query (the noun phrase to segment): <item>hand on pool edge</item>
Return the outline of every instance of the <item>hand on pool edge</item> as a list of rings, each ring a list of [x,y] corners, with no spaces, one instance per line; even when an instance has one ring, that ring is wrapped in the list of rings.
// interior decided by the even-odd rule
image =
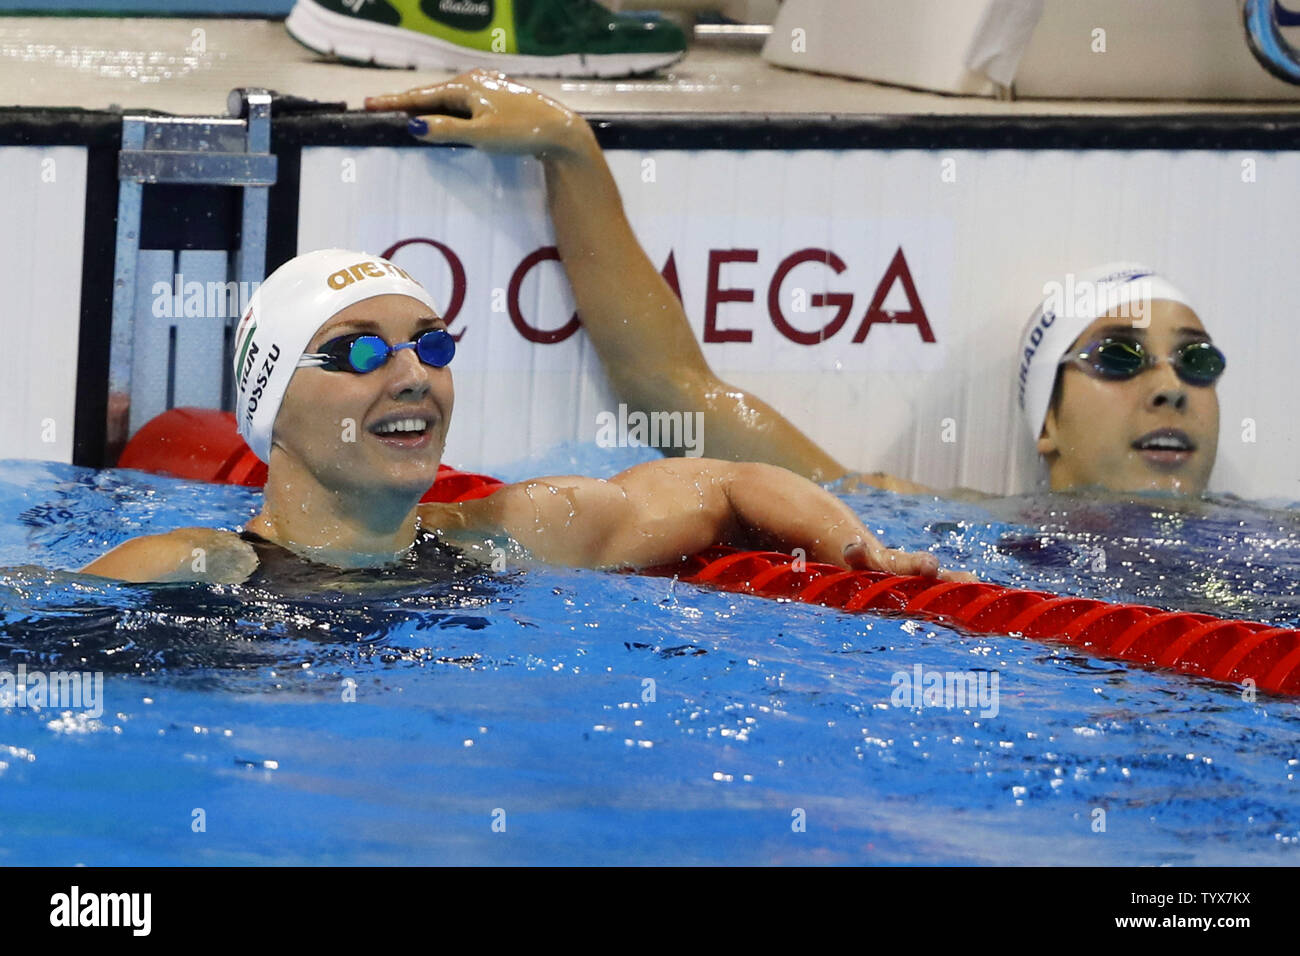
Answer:
[[[936,578],[943,581],[967,583],[978,581],[973,573],[939,569],[938,558],[927,552],[910,552],[885,547],[873,537],[866,541],[860,539],[844,546],[844,560],[851,570],[874,570],[902,576],[912,575]]]
[[[542,156],[588,151],[596,148],[593,134],[584,119],[553,99],[498,72],[476,69],[459,75],[450,80],[401,92],[366,97],[364,105],[367,110],[404,112],[412,117],[409,128],[412,136],[421,142],[466,144],[489,151]]]

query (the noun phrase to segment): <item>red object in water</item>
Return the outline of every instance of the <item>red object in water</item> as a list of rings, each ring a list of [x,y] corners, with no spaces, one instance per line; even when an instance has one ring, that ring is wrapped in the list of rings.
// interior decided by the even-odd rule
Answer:
[[[746,552],[720,546],[691,557],[678,564],[644,571],[714,588],[855,611],[866,610],[900,613],[977,633],[1002,634],[1063,643],[1091,653],[1227,682],[1253,681],[1259,690],[1282,694],[1300,694],[1300,631],[1251,622],[1216,619],[1209,615],[1165,611],[1152,607],[1067,597],[987,583],[956,583],[867,571],[847,571],[833,565],[792,561],[790,555],[776,552]],[[199,480],[259,487],[265,483],[267,470],[239,436],[231,413],[180,407],[161,414],[138,431],[124,451],[117,466]],[[421,501],[457,502],[487,496],[503,485],[498,479],[440,466],[437,478]]]
[[[194,480],[259,487],[266,483],[268,470],[239,435],[233,414],[218,410],[183,407],[169,410],[150,420],[130,440],[119,459],[116,467],[129,468]],[[458,502],[487,496],[503,484],[495,478],[456,470],[440,464],[437,477],[421,501]]]
[[[872,610],[899,613],[976,633],[1001,634],[1061,643],[1098,655],[1238,684],[1250,680],[1261,691],[1291,695],[1300,694],[1300,631],[1250,622],[1217,619],[1209,615],[1163,611],[1157,608],[1067,597],[987,583],[956,583],[867,571],[846,571],[834,565],[792,561],[790,556],[774,552],[744,552],[718,546],[680,563],[643,572],[665,576],[675,575],[686,582],[765,597],[792,600],[847,610]]]

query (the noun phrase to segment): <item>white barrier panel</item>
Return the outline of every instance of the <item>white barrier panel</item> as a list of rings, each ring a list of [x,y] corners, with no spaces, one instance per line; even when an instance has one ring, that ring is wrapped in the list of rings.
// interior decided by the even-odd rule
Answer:
[[[1017,98],[1220,100],[1297,100],[1300,89],[1272,76],[1250,53],[1240,3],[1223,0],[906,0],[784,0],[762,53],[765,60],[787,68],[851,77],[940,92],[994,96],[998,86],[1014,86]],[[1290,43],[1300,42],[1300,32],[1289,26],[1283,29]]]
[[[636,233],[657,267],[672,266],[693,329],[718,375],[767,399],[850,468],[886,471],[942,488],[962,485],[1006,494],[1031,489],[1043,476],[1014,402],[1018,335],[1047,283],[1101,262],[1134,258],[1154,266],[1187,291],[1230,364],[1219,386],[1222,432],[1211,488],[1251,497],[1300,498],[1300,423],[1293,413],[1296,333],[1291,326],[1300,237],[1291,220],[1300,195],[1300,154],[1196,151],[628,151],[607,153]],[[569,324],[574,305],[559,263],[545,258],[554,238],[545,210],[541,167],[534,160],[484,155],[468,149],[319,148],[303,150],[299,249],[339,246],[386,252],[428,284],[462,336],[456,363],[457,410],[449,439],[448,462],[485,469],[567,441],[593,441],[599,413],[618,409],[584,333]]]
[[[0,377],[0,458],[27,458],[72,462],[76,397],[87,153],[83,147],[0,147],[0,274],[0,288],[4,289],[0,320],[5,372]]]

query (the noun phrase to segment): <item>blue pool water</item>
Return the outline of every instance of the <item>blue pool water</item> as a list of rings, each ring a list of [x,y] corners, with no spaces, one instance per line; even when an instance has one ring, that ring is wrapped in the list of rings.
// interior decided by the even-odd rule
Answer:
[[[830,863],[835,864],[1294,864],[1300,861],[1300,709],[1285,699],[1243,700],[1240,690],[1006,637],[972,637],[927,624],[713,592],[659,578],[542,568],[481,573],[427,587],[377,580],[373,587],[286,596],[250,587],[124,586],[68,573],[127,537],[190,525],[236,527],[258,510],[258,492],[31,461],[0,461],[0,669],[104,671],[103,713],[12,706],[0,711],[0,864]],[[971,504],[869,492],[844,497],[889,544],[926,549],[1000,583],[1299,625],[1300,511],[1223,500],[1180,508],[1169,502],[1122,503],[1039,496]],[[894,707],[895,674],[925,670],[998,674],[998,713],[982,715],[978,707]],[[510,468],[504,478],[575,470],[607,476],[646,456],[579,446]]]

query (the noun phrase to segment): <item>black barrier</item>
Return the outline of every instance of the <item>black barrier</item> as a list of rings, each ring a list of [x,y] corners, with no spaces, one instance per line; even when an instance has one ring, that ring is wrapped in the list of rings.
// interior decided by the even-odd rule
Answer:
[[[73,463],[101,466],[104,462],[107,428],[108,355],[110,341],[118,182],[117,159],[121,143],[121,113],[79,109],[42,109],[0,108],[0,146],[81,146],[87,149],[85,216],[82,251],[82,273],[73,448]]]
[[[705,879],[709,906],[727,915],[689,930],[694,941],[736,947],[770,945],[774,938],[805,939],[815,926],[836,922],[862,934],[864,946],[880,940],[883,929],[929,945],[961,943],[974,948],[1002,941],[1069,938],[1075,942],[1180,947],[1195,937],[1218,949],[1259,945],[1284,933],[1289,922],[1290,871],[1232,868],[1152,869],[896,867],[851,871],[840,868],[728,868],[724,877],[676,868],[631,868],[613,852],[601,872],[550,868],[543,874],[517,868],[442,868],[436,859],[427,867],[389,868],[59,868],[12,870],[0,878],[7,899],[7,925],[15,938],[67,945],[131,945],[146,937],[162,943],[190,943],[200,935],[211,945],[286,944],[300,948],[372,947],[404,919],[412,905],[435,911],[433,932],[455,923],[463,927],[505,912],[519,937],[491,929],[494,946],[537,947],[538,930],[522,928],[530,915],[546,916],[558,906],[585,900],[581,931],[614,940],[643,925],[620,901],[660,892],[666,881]],[[593,881],[617,878],[622,894],[601,893]],[[548,883],[544,895],[536,887],[539,875]],[[1007,885],[989,889],[990,879]]]
[[[604,149],[735,150],[912,149],[1041,149],[1290,150],[1300,145],[1300,111],[1262,113],[1209,113],[1106,117],[1043,115],[892,115],[664,113],[585,113]],[[410,146],[413,142],[400,115],[388,113],[349,113],[292,115],[276,122],[275,133],[288,146]]]

